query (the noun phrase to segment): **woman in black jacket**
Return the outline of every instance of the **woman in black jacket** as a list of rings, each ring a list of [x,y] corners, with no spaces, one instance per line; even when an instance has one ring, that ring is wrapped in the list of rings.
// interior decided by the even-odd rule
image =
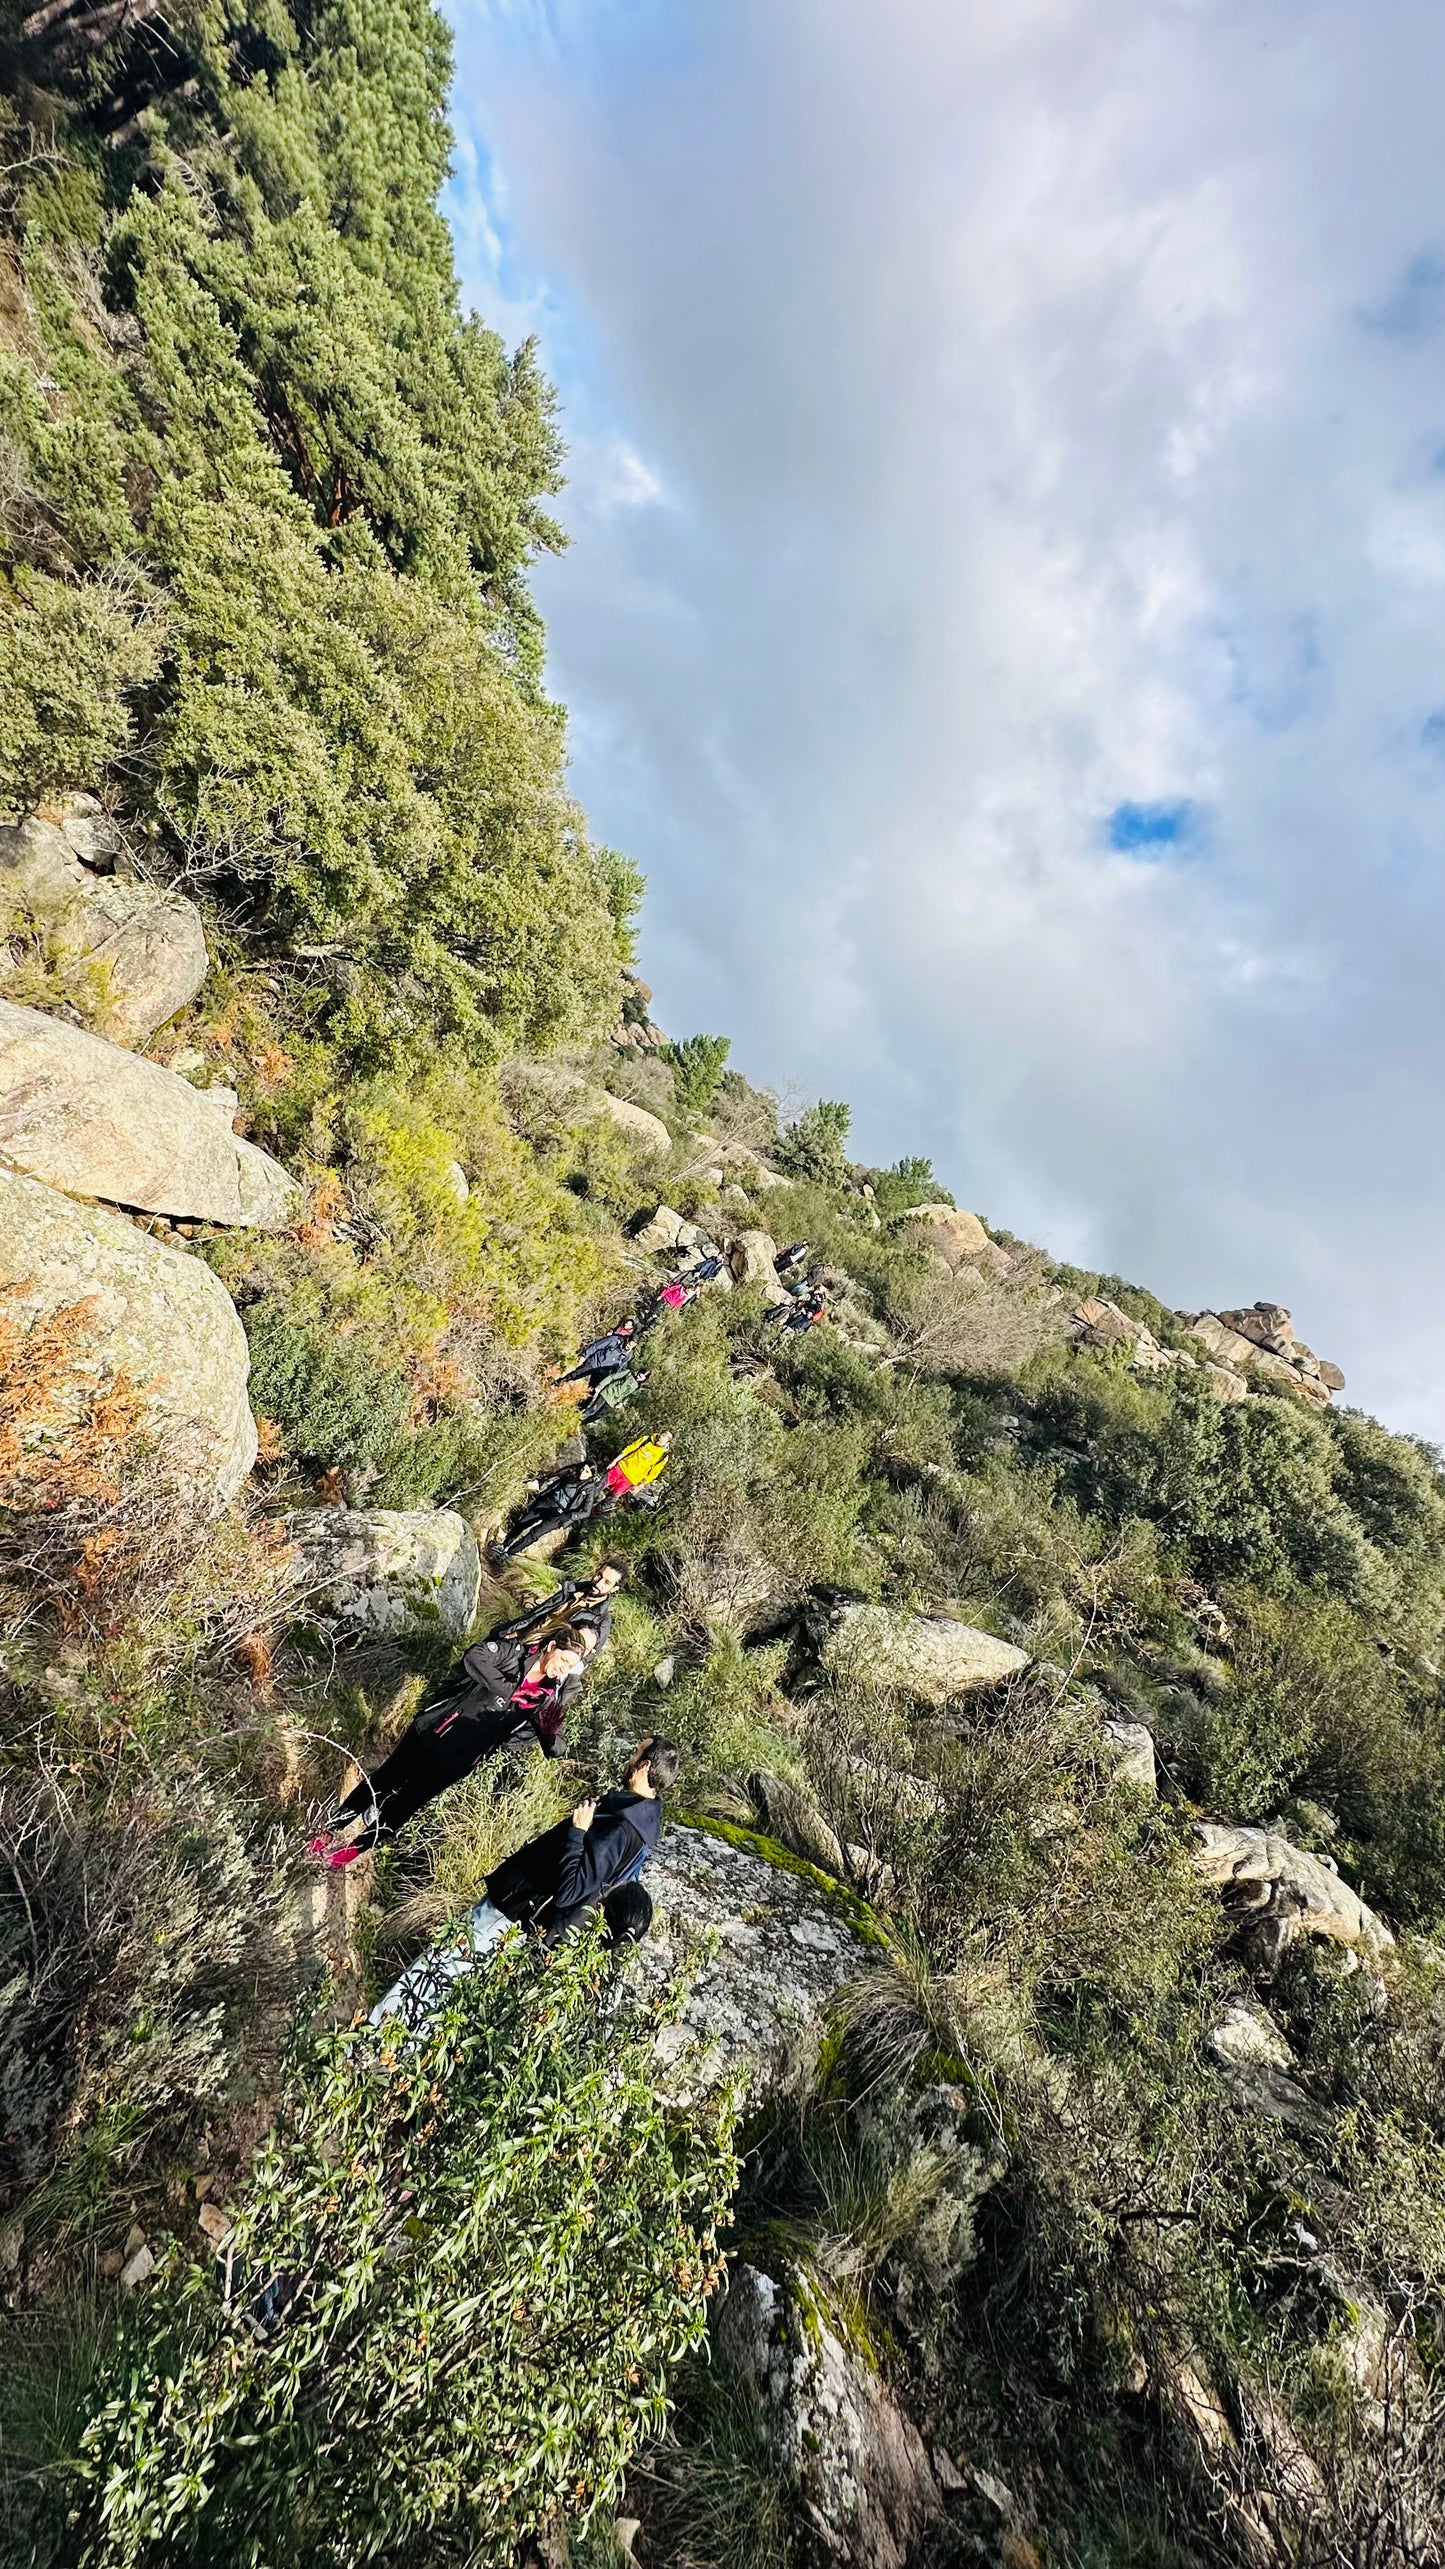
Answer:
[[[384,1839],[392,1839],[415,1813],[501,1749],[537,1743],[549,1758],[558,1755],[566,1711],[579,1692],[592,1635],[566,1627],[537,1645],[505,1628],[467,1650],[436,1697],[423,1706],[397,1745],[369,1780],[365,1774],[340,1805],[334,1827],[311,1841],[310,1851],[330,1869],[340,1869]],[[345,1834],[361,1823],[355,1838]]]

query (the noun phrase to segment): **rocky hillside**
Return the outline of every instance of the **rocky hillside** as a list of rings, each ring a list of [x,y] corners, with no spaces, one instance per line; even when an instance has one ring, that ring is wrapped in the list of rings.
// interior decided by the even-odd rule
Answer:
[[[460,308],[435,197],[445,161],[446,33],[423,6],[118,13],[78,0],[10,25],[0,255],[0,1540],[5,1718],[0,1745],[0,2449],[8,2500],[1,2556],[32,2564],[412,2562],[747,2569],[1435,2563],[1445,2548],[1445,1872],[1445,1484],[1436,1455],[1361,1415],[1276,1302],[1176,1313],[1120,1278],[1078,1273],[953,1203],[924,1160],[855,1164],[839,1102],[784,1120],[713,1035],[668,1040],[633,965],[637,881],[569,805],[526,576],[560,472],[547,387]],[[623,1557],[629,1580],[555,1762],[513,1751],[436,1801],[394,1846],[330,1873],[306,1853],[321,1813],[394,1740],[459,1648],[553,1584],[557,1536],[498,1566],[493,1540],[554,1465],[608,1462],[642,1430],[672,1433],[657,1504],[592,1522],[559,1566]],[[631,1741],[662,1728],[683,1751],[646,1944],[615,1966],[591,1934],[546,1960],[509,1947],[410,2048],[370,2031],[365,2008],[513,1850],[619,1771]],[[581,1425],[576,1348],[701,1263],[703,1290],[646,1331],[633,1398]]]

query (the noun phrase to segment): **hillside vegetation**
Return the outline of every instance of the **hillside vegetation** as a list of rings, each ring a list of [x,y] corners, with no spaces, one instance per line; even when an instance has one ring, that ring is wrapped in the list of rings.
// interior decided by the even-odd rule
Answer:
[[[125,881],[200,905],[210,968],[144,1047],[179,1082],[221,1092],[301,1192],[270,1228],[147,1212],[141,1231],[220,1282],[245,1326],[259,1457],[229,1505],[206,1509],[124,1370],[98,1389],[93,1292],[35,1318],[22,1259],[0,1277],[0,2285],[1,2557],[31,2564],[410,2562],[767,2569],[809,2563],[1425,2568],[1445,2552],[1445,1478],[1437,1454],[1265,1366],[1225,1394],[1184,1314],[958,1217],[926,1161],[855,1165],[843,1103],[781,1117],[713,1035],[663,1042],[632,966],[640,881],[577,812],[527,578],[562,480],[552,397],[534,362],[462,312],[444,220],[448,35],[423,0],[182,0],[174,8],[10,4],[0,69],[0,823],[100,808]],[[658,1205],[735,1252],[720,1282],[649,1335],[645,1391],[588,1433],[600,1461],[646,1427],[674,1434],[662,1504],[590,1530],[574,1558],[626,1557],[630,1580],[557,1767],[512,1756],[435,1803],[401,1843],[327,1887],[304,1853],[319,1810],[406,1720],[460,1645],[442,1630],[363,1631],[327,1605],[305,1543],[333,1512],[451,1510],[486,1540],[577,1431],[558,1373],[673,1266]],[[588,1935],[546,1963],[509,1949],[409,2052],[372,2039],[363,2006],[508,1853],[617,1771],[625,1743],[662,1727],[682,1747],[684,1811],[833,1901],[862,1957],[801,2094],[687,2112],[656,2093],[657,2021]],[[717,2323],[724,2262],[774,2278],[913,2440],[931,2494],[916,2534],[862,2503],[843,2539],[788,2469]],[[18,895],[0,924],[0,1001],[105,1036],[116,995]],[[1013,1649],[1003,1682],[921,1694],[906,1654],[938,1612]],[[784,1335],[768,1244],[807,1240],[829,1319]],[[532,1560],[482,1581],[478,1632],[550,1584]],[[836,1648],[841,1608],[864,1605],[904,1654]],[[1308,1909],[1302,1881],[1338,1885],[1345,1928]],[[1259,1832],[1228,1873],[1222,1828]],[[940,2095],[953,2139],[918,2137]]]

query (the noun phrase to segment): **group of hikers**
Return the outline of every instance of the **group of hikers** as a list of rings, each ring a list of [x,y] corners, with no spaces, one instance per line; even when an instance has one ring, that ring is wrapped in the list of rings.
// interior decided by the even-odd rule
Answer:
[[[427,1805],[504,1750],[537,1747],[552,1760],[561,1754],[566,1714],[581,1690],[588,1663],[610,1638],[613,1602],[625,1578],[625,1564],[608,1557],[586,1579],[564,1579],[551,1593],[468,1648],[374,1773],[362,1775],[309,1848],[325,1868],[338,1871],[396,1836]],[[517,1923],[550,1944],[598,1909],[611,1946],[637,1942],[648,1933],[653,1905],[639,1878],[660,1837],[662,1797],[677,1779],[680,1760],[675,1742],[651,1735],[634,1748],[622,1786],[579,1803],[569,1817],[521,1848],[492,1873],[459,1938],[421,1954],[372,2011],[375,2024],[394,2014],[416,2030],[442,2001],[448,1987]],[[579,1460],[553,1474],[530,1494],[493,1550],[504,1561],[557,1530],[573,1540],[595,1515],[633,1504],[656,1504],[673,1441],[669,1430],[636,1438],[608,1465]],[[622,1404],[647,1382],[634,1363],[638,1342],[663,1312],[684,1310],[721,1270],[721,1257],[710,1251],[655,1290],[641,1318],[628,1318],[584,1347],[562,1383],[584,1387],[583,1424]],[[775,1315],[786,1330],[812,1328],[826,1310],[820,1271],[805,1269],[809,1243],[799,1241],[776,1260],[789,1297]]]

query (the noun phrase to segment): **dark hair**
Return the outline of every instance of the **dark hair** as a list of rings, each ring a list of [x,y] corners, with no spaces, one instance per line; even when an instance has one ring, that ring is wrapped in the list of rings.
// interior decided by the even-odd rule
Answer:
[[[681,1753],[676,1743],[660,1735],[641,1742],[629,1761],[629,1774],[634,1774],[646,1763],[649,1781],[656,1793],[664,1793],[675,1784],[680,1770]]]
[[[605,1941],[613,1949],[640,1942],[648,1935],[653,1915],[653,1900],[641,1883],[629,1882],[620,1885],[606,1895],[601,1904]]]
[[[606,1556],[596,1564],[591,1575],[594,1580],[604,1571],[611,1570],[617,1573],[620,1581],[625,1582],[630,1565],[626,1559],[618,1556]]]
[[[538,1638],[537,1647],[540,1652],[562,1649],[586,1656],[585,1646],[578,1623],[565,1622],[555,1628],[544,1632]]]

